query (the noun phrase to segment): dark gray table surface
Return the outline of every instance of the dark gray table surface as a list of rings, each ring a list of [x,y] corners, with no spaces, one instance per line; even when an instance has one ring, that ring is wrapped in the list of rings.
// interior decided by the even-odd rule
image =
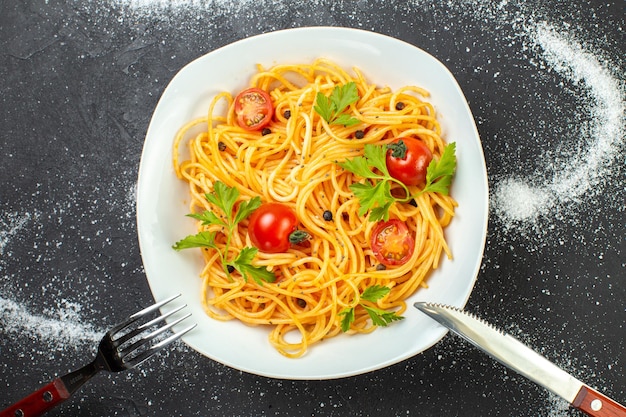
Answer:
[[[101,331],[153,300],[143,270],[136,234],[135,187],[145,132],[159,96],[180,67],[205,53],[251,35],[299,26],[344,26],[376,31],[415,44],[441,60],[457,79],[472,109],[483,143],[490,187],[490,218],[484,260],[467,309],[506,329],[582,380],[624,403],[626,399],[626,295],[624,243],[624,135],[625,69],[624,2],[578,0],[573,2],[372,0],[292,2],[284,0],[149,1],[145,0],[2,1],[0,10],[0,409],[91,358]],[[448,335],[433,348],[386,369],[344,379],[325,381],[278,380],[242,373],[204,357],[180,343],[137,369],[121,374],[99,374],[75,396],[48,414],[57,416],[580,416],[561,399],[510,371],[455,336]]]

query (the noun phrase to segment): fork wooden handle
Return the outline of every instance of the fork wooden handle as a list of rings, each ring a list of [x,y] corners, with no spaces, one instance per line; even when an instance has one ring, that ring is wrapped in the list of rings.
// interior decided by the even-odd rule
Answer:
[[[55,406],[69,398],[70,394],[62,380],[58,378],[31,394],[0,412],[0,417],[32,417],[39,416]]]

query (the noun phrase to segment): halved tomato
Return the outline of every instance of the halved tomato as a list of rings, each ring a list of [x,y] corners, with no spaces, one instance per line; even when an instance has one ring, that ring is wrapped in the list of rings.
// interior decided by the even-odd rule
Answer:
[[[397,219],[393,219],[388,221],[379,222],[374,229],[371,236],[371,247],[378,261],[387,266],[392,266],[401,265],[407,262],[411,257],[414,251],[415,243],[405,223]]]
[[[269,95],[266,91],[258,88],[249,88],[238,94],[235,99],[235,113],[239,126],[246,130],[253,131],[261,129],[270,123],[274,110],[273,104]]]

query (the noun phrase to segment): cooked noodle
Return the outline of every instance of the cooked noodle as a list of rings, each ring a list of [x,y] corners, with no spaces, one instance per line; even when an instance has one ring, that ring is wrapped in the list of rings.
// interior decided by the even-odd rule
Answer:
[[[191,212],[215,210],[203,196],[213,190],[213,184],[218,181],[240,190],[240,200],[248,200],[258,195],[264,202],[281,202],[291,207],[296,213],[300,228],[312,236],[307,243],[294,246],[286,252],[270,254],[259,251],[254,261],[255,265],[268,267],[277,277],[276,282],[259,284],[251,279],[229,278],[215,249],[202,248],[205,266],[202,272],[202,302],[207,315],[219,320],[238,319],[247,324],[271,326],[269,340],[278,351],[287,357],[300,357],[312,344],[342,333],[340,312],[361,302],[360,295],[366,288],[375,285],[388,286],[392,290],[374,306],[401,314],[406,310],[405,299],[425,284],[425,278],[432,269],[437,268],[443,253],[452,256],[444,238],[444,229],[453,218],[456,203],[451,196],[427,192],[416,198],[415,204],[397,203],[390,208],[390,217],[405,222],[415,240],[415,249],[408,263],[381,270],[370,246],[370,236],[376,223],[358,215],[359,203],[348,186],[363,179],[341,168],[337,163],[363,154],[363,144],[385,144],[398,137],[413,137],[425,142],[436,159],[440,157],[445,146],[433,106],[424,100],[430,93],[416,86],[405,86],[394,91],[368,83],[359,70],[354,69],[354,76],[328,60],[318,59],[309,65],[278,65],[269,69],[259,67],[249,84],[269,92],[275,107],[275,114],[267,134],[243,130],[236,122],[232,94],[223,92],[212,100],[206,117],[195,120],[182,127],[174,142],[173,163],[178,176],[188,182],[191,195]],[[356,83],[360,99],[346,111],[361,122],[353,126],[330,125],[313,110],[318,91],[328,96],[334,88],[352,81]],[[237,226],[231,240],[229,258],[235,257],[240,248],[253,246],[247,233],[247,219]],[[375,329],[366,312],[357,306],[354,320],[349,333],[367,333]],[[222,248],[227,244],[225,235],[217,232],[216,243]],[[183,144],[188,145],[189,159],[180,162]],[[221,230],[215,226],[198,225],[199,230]],[[332,221],[324,220],[323,214],[328,209],[333,215]],[[225,115],[216,111],[224,104],[229,108]],[[357,130],[366,133],[362,139],[354,138]],[[204,131],[196,135],[198,125],[205,126]],[[404,107],[396,110],[396,104],[402,102]],[[419,188],[408,187],[416,195]]]

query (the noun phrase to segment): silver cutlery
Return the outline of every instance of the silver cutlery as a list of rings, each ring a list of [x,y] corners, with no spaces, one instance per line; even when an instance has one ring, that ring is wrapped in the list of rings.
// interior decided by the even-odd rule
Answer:
[[[572,406],[594,417],[626,417],[626,407],[620,404],[575,378],[518,340],[493,326],[469,313],[454,307],[438,304],[418,302],[413,306],[485,352],[506,366],[568,401]]]
[[[186,305],[179,306],[156,318],[150,319],[155,312],[180,296],[180,294],[168,298],[142,310],[132,315],[125,321],[115,326],[106,333],[100,342],[95,359],[87,365],[79,369],[57,378],[38,390],[0,412],[0,417],[28,417],[39,416],[55,406],[66,400],[91,378],[100,371],[118,372],[135,367],[178,339],[195,327],[193,324],[176,333],[164,337],[164,333],[192,315],[188,314],[167,324],[163,324],[167,318],[182,310]],[[140,324],[141,319],[148,319],[146,323]]]

